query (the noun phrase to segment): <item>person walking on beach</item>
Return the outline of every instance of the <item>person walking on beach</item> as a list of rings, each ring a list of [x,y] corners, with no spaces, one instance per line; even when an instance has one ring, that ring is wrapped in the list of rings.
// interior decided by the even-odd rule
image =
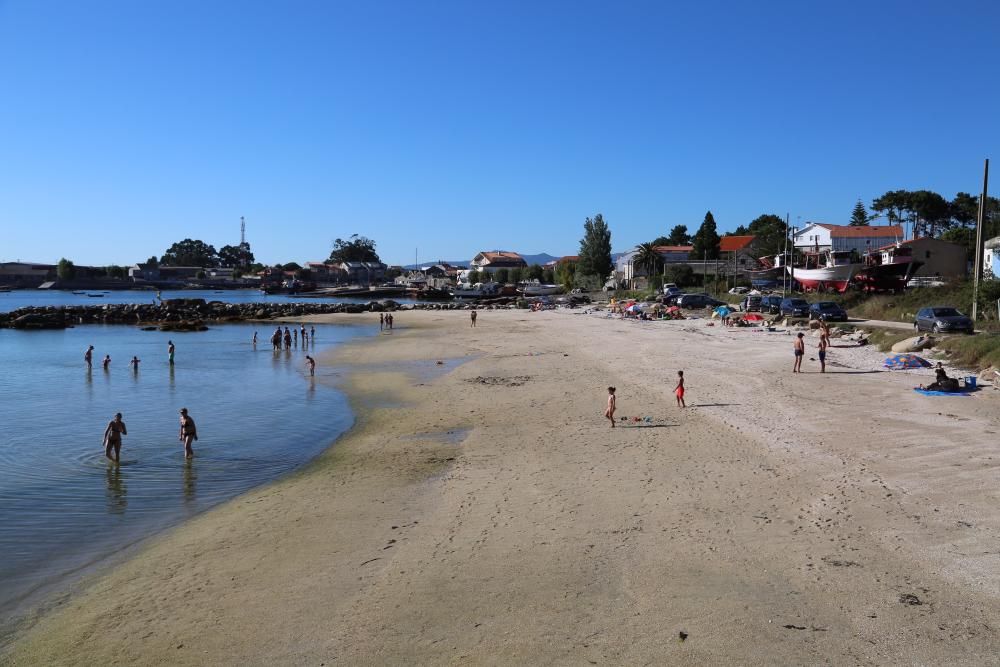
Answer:
[[[386,317],[384,313],[380,313],[380,331],[384,330],[385,326],[385,319]]]
[[[471,322],[470,326],[473,328],[477,327],[476,326],[477,320],[477,311],[474,309],[472,309],[470,315]]]
[[[804,333],[799,332],[796,337],[793,344],[794,354],[795,359],[793,367],[793,373],[801,372],[801,365],[804,354],[805,347],[804,344]]]
[[[102,366],[105,371],[109,370],[109,366],[111,362],[111,358],[110,355],[106,355],[102,362]]]
[[[192,442],[198,440],[197,429],[194,420],[190,417],[186,408],[180,408],[180,426],[179,439],[184,444],[185,458],[193,458],[193,453]]]
[[[132,368],[133,372],[138,372],[139,368],[140,361],[137,356],[133,356],[129,363]]]
[[[674,391],[678,407],[685,408],[686,406],[684,399],[684,395],[685,391],[684,386],[684,377],[683,370],[679,370],[677,373],[678,377],[677,384]]]
[[[306,355],[306,361],[310,376],[315,376],[315,366],[316,364],[314,359],[310,355]]]
[[[84,358],[88,368],[92,368],[92,362],[94,346],[90,345],[85,353]]]
[[[105,447],[105,457],[118,463],[120,456],[120,451],[122,442],[121,437],[127,434],[127,429],[125,424],[122,420],[122,413],[116,413],[114,419],[109,422],[104,433],[104,438],[103,443]],[[111,453],[114,449],[114,457],[112,458]]]
[[[604,415],[611,423],[611,427],[615,428],[614,416],[616,405],[616,398],[615,394],[616,388],[612,386],[608,386],[608,401],[606,410]]]
[[[170,366],[174,365],[175,347],[172,340],[168,340],[168,362]]]

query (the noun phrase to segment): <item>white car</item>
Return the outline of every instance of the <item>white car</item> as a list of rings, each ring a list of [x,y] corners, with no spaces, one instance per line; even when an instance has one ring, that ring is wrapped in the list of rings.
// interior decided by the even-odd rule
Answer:
[[[663,285],[662,291],[663,295],[668,296],[674,296],[682,294],[682,290],[674,283],[667,283]]]
[[[740,286],[732,288],[727,293],[737,295],[746,294],[749,290],[749,288]]]

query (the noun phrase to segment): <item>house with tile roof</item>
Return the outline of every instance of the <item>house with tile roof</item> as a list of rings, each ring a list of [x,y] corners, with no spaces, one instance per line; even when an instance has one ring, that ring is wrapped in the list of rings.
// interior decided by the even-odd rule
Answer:
[[[875,250],[889,243],[904,240],[904,229],[899,225],[875,226],[866,225],[862,226],[834,225],[822,223],[809,223],[793,233],[793,242],[796,249],[803,251],[829,250],[840,251],[855,251],[861,254]]]
[[[487,251],[479,252],[473,259],[470,264],[470,268],[481,273],[491,273],[501,269],[526,268],[527,264],[521,255],[515,252],[498,250],[496,251]]]

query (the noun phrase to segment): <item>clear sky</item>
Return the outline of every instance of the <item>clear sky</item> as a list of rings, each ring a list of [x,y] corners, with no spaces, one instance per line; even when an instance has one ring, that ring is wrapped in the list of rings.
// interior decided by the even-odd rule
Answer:
[[[219,246],[238,243],[241,214],[256,258],[267,263],[326,259],[333,239],[357,233],[373,238],[389,264],[436,259],[470,259],[477,250],[498,249],[575,254],[586,216],[603,212],[617,251],[686,223],[692,232],[710,208],[723,231],[771,212],[797,219],[845,223],[857,198],[866,202],[890,189],[934,189],[949,198],[959,190],[979,193],[984,157],[1000,158],[1000,3],[983,1],[775,2],[439,1],[277,2],[178,0],[0,0],[0,260],[54,261],[64,256],[80,264],[132,264],[188,236]]]

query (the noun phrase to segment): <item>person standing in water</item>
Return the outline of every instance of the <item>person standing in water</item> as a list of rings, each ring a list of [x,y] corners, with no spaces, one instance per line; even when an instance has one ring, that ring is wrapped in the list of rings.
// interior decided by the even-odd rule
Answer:
[[[84,358],[88,368],[92,368],[92,362],[94,346],[90,345],[85,353]]]
[[[307,345],[307,332],[304,324],[300,324],[300,335],[303,346]]]
[[[129,363],[133,370],[133,371],[137,373],[139,369],[140,360],[136,357],[138,356],[133,356]]]
[[[186,408],[180,408],[180,426],[179,439],[184,444],[185,458],[193,458],[193,453],[192,442],[198,440],[197,429],[194,420],[190,417]]]
[[[310,329],[310,339],[314,342],[316,334],[315,326],[311,326]]]
[[[175,347],[172,340],[168,340],[168,361],[169,365],[173,365],[174,361]]]
[[[257,344],[258,335],[256,331],[254,331],[252,339],[252,344],[255,348]]]
[[[310,355],[306,355],[306,361],[310,376],[315,376],[315,366],[316,364],[314,359]]]
[[[380,331],[385,329],[386,318],[385,314],[380,312]]]
[[[684,399],[684,395],[685,391],[684,386],[684,378],[683,371],[679,370],[677,374],[678,378],[677,384],[674,390],[678,407],[685,408],[686,406]]]
[[[109,366],[111,361],[111,359],[110,355],[106,355],[102,362],[102,366],[105,371],[109,370]]]
[[[127,429],[125,424],[122,420],[122,413],[116,413],[114,419],[109,422],[104,433],[104,437],[105,455],[109,460],[113,460],[116,464],[119,463],[121,445],[122,443],[121,437],[127,434]],[[111,453],[113,449],[114,457],[112,458]]]
[[[290,349],[292,340],[290,331],[287,325],[284,330],[284,345],[286,350]]]
[[[293,335],[294,343],[297,348],[298,345],[298,329],[293,329]]]
[[[615,394],[616,388],[612,386],[608,386],[608,401],[606,410],[604,416],[610,420],[612,429],[615,427],[614,416],[616,405],[616,398]]]

